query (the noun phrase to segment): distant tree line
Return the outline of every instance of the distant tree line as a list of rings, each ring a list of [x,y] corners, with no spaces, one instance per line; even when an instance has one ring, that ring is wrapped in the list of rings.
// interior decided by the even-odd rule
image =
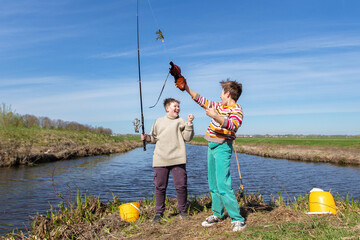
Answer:
[[[85,125],[72,121],[71,122],[58,119],[59,120],[53,120],[47,117],[38,117],[29,114],[23,115],[18,114],[13,111],[10,106],[7,106],[4,102],[0,106],[0,126],[9,126],[29,128],[52,129],[79,131],[92,132],[104,134],[108,135],[112,135],[112,130],[107,128],[99,127],[94,127],[87,125]]]

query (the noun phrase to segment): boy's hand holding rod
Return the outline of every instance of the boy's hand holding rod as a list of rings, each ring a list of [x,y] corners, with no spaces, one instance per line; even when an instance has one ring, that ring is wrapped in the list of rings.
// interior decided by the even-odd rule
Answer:
[[[150,142],[151,140],[150,136],[145,133],[143,134],[141,134],[141,140],[144,141],[145,139],[146,142]]]

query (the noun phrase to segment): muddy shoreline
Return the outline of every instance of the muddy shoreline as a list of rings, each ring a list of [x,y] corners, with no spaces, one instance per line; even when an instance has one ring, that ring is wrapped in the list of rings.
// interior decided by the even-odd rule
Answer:
[[[95,145],[86,145],[78,146],[74,144],[66,146],[37,147],[33,146],[29,148],[22,147],[13,149],[9,148],[0,150],[0,167],[30,166],[35,164],[49,162],[64,160],[69,160],[83,157],[105,155],[116,153],[124,153],[142,146],[142,142],[125,140],[117,143],[110,143]],[[360,166],[360,150],[349,147],[335,147],[313,146],[289,145],[256,144],[236,144],[236,152],[241,153],[265,157],[300,161],[330,163],[334,164]],[[198,145],[207,145],[206,143],[193,141],[189,144]]]
[[[77,158],[93,156],[114,154],[115,153],[124,153],[132,150],[143,145],[139,142],[135,141],[130,141],[126,140],[121,142],[115,143],[110,143],[95,145],[86,145],[78,146],[73,144],[68,146],[33,147],[29,148],[24,148],[22,147],[14,149],[0,149],[0,167],[13,167],[25,165],[26,166],[31,166],[35,164],[65,160],[77,159]]]
[[[337,147],[315,146],[289,145],[260,144],[259,144],[235,144],[237,153],[242,153],[252,155],[271,158],[283,159],[299,161],[312,162],[329,163],[341,165],[347,165],[360,166],[360,150],[355,148],[349,147]],[[208,145],[205,143],[192,141],[190,144],[199,145]]]

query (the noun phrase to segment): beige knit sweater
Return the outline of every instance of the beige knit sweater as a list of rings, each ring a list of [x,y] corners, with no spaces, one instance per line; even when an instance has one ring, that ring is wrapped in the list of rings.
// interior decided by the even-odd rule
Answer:
[[[185,120],[179,117],[174,119],[167,115],[163,117],[156,120],[152,127],[150,134],[151,139],[151,143],[156,143],[153,155],[153,167],[159,167],[176,165],[181,164],[186,164],[187,160],[186,155],[185,142],[191,141],[194,135],[193,124],[189,125]]]

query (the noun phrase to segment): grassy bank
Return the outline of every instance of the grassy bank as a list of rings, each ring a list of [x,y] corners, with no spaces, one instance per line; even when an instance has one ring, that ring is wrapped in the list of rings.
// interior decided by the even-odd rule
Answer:
[[[137,147],[141,146],[138,135],[129,135],[111,136],[99,133],[63,130],[40,129],[36,128],[2,127],[0,130],[0,167],[23,165],[30,165],[37,163],[105,154],[118,153],[125,152]],[[236,140],[235,144],[237,152],[265,157],[277,158],[293,160],[317,162],[325,162],[346,165],[346,164],[360,166],[360,136],[248,136],[239,136]],[[196,136],[190,144],[197,144],[206,145],[207,143],[202,136]]]
[[[235,142],[236,150],[241,153],[266,157],[303,161],[320,162],[325,162],[345,165],[347,164],[360,166],[360,136],[276,136],[278,137],[262,136],[253,137],[245,136],[239,136]],[[202,137],[195,137],[192,142],[194,144],[208,144]]]
[[[41,129],[37,128],[3,127],[0,130],[0,167],[5,167],[23,165],[30,165],[37,163],[61,160],[82,157],[106,154],[126,152],[137,147],[142,146],[137,137],[130,135],[124,135],[116,137],[98,133],[64,130]]]
[[[281,195],[272,198],[271,203],[265,203],[261,195],[257,194],[247,194],[242,198],[237,194],[240,203],[242,215],[246,218],[247,228],[240,233],[233,233],[229,218],[210,228],[202,228],[201,223],[211,212],[211,198],[207,196],[197,197],[190,200],[189,205],[190,219],[180,219],[176,207],[176,199],[167,199],[164,219],[158,224],[152,224],[151,220],[155,214],[154,207],[155,201],[148,199],[140,201],[141,216],[136,223],[129,223],[121,220],[119,215],[118,206],[122,204],[116,197],[111,201],[105,204],[88,194],[77,197],[77,201],[70,206],[62,204],[56,208],[51,208],[46,215],[39,215],[34,218],[32,226],[27,235],[20,231],[14,231],[1,239],[236,239],[357,239],[360,234],[360,201],[352,199],[347,196],[343,198],[335,196],[337,215],[309,215],[305,214],[308,210],[308,195],[298,196],[286,203]]]

